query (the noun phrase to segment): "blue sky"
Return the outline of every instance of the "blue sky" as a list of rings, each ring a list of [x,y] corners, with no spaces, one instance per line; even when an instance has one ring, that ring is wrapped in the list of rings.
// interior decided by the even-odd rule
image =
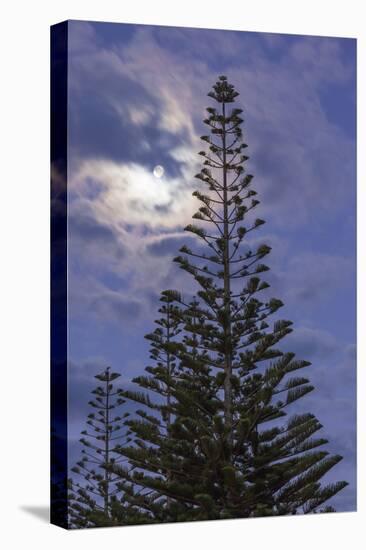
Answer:
[[[267,262],[271,269],[266,280],[271,283],[271,293],[285,302],[280,316],[294,321],[294,333],[286,339],[285,347],[313,363],[307,374],[317,389],[299,402],[299,409],[315,413],[324,426],[323,431],[330,441],[329,449],[345,458],[328,476],[329,480],[346,479],[351,485],[333,499],[338,511],[355,509],[356,370],[355,365],[355,229],[356,172],[355,125],[356,40],[341,38],[328,38],[231,31],[207,30],[71,21],[69,25],[69,159],[68,175],[69,197],[69,283],[70,461],[74,461],[79,449],[77,441],[84,422],[94,374],[109,365],[121,374],[125,385],[149,363],[147,343],[142,336],[153,329],[160,291],[170,287],[193,292],[195,284],[171,261],[182,242],[188,242],[183,230],[197,208],[192,193],[199,181],[192,178],[201,166],[197,152],[202,149],[199,138],[205,131],[202,121],[210,101],[207,94],[219,74],[226,74],[240,93],[238,104],[244,111],[244,133],[249,155],[248,168],[254,175],[253,185],[262,201],[256,213],[267,221],[253,239],[273,246]],[[153,167],[159,164],[166,169],[163,179],[153,177]]]

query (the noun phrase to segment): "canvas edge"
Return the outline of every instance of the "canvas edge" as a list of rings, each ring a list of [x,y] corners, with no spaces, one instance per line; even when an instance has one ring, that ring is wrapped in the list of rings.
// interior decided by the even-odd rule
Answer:
[[[51,308],[50,312],[51,322],[51,425],[50,455],[51,460],[50,491],[50,523],[68,529],[68,499],[67,494],[68,472],[68,435],[67,422],[68,418],[67,341],[67,198],[67,106],[68,40],[68,21],[50,26],[50,62],[51,98],[50,127],[51,142],[50,151],[51,173],[50,205],[51,223],[51,248],[50,252],[51,262]]]

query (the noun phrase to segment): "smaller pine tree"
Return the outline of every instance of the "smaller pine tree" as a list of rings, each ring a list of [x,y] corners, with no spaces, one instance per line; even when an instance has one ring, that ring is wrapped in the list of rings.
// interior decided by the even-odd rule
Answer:
[[[79,440],[83,447],[81,451],[81,458],[72,470],[79,480],[69,479],[69,519],[70,527],[78,528],[117,525],[123,523],[123,496],[116,477],[112,474],[110,467],[122,460],[115,453],[116,444],[127,436],[121,432],[123,425],[123,420],[129,415],[128,411],[121,416],[114,415],[114,409],[122,406],[125,402],[120,388],[115,388],[113,382],[121,375],[110,371],[109,367],[94,377],[101,383],[92,392],[94,398],[88,403],[93,410],[88,416],[86,423],[88,428],[80,433],[83,437]]]
[[[165,482],[174,478],[174,450],[169,446],[171,425],[174,421],[176,388],[179,377],[179,355],[182,351],[183,346],[179,339],[182,325],[182,311],[177,302],[181,298],[177,292],[167,290],[161,293],[159,313],[160,317],[155,321],[156,329],[145,336],[150,343],[150,357],[153,363],[145,368],[145,374],[132,379],[143,391],[124,390],[123,395],[131,404],[138,406],[131,418],[125,422],[131,441],[130,445],[121,445],[116,448],[117,452],[128,460],[128,465],[114,464],[111,469],[113,473],[120,477],[120,485],[124,491],[126,507],[126,523],[145,523],[170,521],[169,508],[171,501],[170,495],[161,491],[161,487],[165,487]]]

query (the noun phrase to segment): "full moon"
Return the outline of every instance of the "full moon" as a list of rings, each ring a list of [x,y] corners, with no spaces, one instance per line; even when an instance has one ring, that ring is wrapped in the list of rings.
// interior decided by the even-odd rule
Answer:
[[[158,165],[153,169],[153,173],[156,178],[161,178],[164,174],[164,170],[163,166],[159,165]]]

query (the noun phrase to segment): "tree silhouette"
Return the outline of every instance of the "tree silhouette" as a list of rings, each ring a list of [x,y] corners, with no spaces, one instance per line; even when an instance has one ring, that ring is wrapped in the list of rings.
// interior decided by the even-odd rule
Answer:
[[[135,473],[112,465],[113,473],[140,485],[153,498],[153,507],[142,503],[149,519],[162,518],[166,521],[245,517],[331,511],[320,506],[348,484],[343,482],[322,486],[320,479],[342,459],[317,449],[328,441],[313,437],[322,427],[313,414],[294,414],[285,422],[289,407],[314,389],[307,378],[292,374],[309,366],[309,362],[297,359],[294,354],[275,346],[293,330],[291,321],[277,319],[277,312],[283,305],[280,300],[268,296],[269,284],[260,277],[269,268],[261,262],[271,249],[264,243],[254,247],[251,236],[265,221],[252,215],[259,204],[251,184],[253,176],[246,173],[245,164],[248,158],[244,153],[247,146],[243,141],[241,109],[230,107],[239,94],[224,76],[220,76],[209,95],[217,107],[207,107],[208,116],[204,121],[211,131],[201,138],[206,147],[199,154],[204,158],[203,167],[197,177],[203,187],[193,193],[201,205],[193,217],[200,225],[189,225],[184,229],[194,235],[198,246],[193,250],[184,245],[174,261],[195,279],[198,291],[193,300],[185,302],[180,293],[169,292],[183,329],[174,345],[159,337],[152,340],[157,350],[174,356],[174,376],[168,379],[167,364],[146,368],[151,378],[139,377],[134,381],[149,392],[126,395],[142,404],[145,410],[139,412],[142,422],[133,419],[128,421],[133,444],[117,449],[121,455],[129,458]],[[154,393],[167,399],[164,403],[151,399]],[[162,427],[160,420],[163,416],[169,422]]]
[[[115,453],[116,442],[127,438],[123,431],[123,419],[127,418],[128,412],[121,416],[114,415],[115,409],[123,405],[125,401],[122,396],[122,390],[114,387],[113,382],[121,375],[110,371],[109,367],[94,377],[101,383],[92,391],[93,397],[89,404],[93,411],[88,416],[87,423],[87,429],[81,432],[83,437],[79,440],[82,445],[81,458],[72,470],[79,480],[69,480],[69,521],[72,528],[82,527],[105,526],[123,523],[123,508],[121,490],[118,486],[118,480],[110,470],[110,466],[117,463],[121,460]]]

